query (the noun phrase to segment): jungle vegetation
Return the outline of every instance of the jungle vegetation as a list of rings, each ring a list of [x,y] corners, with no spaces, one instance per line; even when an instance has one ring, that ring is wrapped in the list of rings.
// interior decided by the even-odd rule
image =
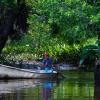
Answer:
[[[95,55],[96,58],[100,52],[100,5],[100,1],[98,0],[0,0],[0,49],[1,59],[7,60],[11,59],[18,60],[24,59],[22,60],[33,59],[41,59],[43,53],[46,51],[54,58],[54,62],[56,59],[60,62],[67,62],[75,64],[79,64],[80,58],[81,60],[82,58],[81,63],[83,63],[83,59],[87,59],[89,54],[90,58],[94,57],[93,53],[96,52]],[[92,48],[92,51],[87,52],[86,48]],[[96,47],[96,51],[92,52]]]

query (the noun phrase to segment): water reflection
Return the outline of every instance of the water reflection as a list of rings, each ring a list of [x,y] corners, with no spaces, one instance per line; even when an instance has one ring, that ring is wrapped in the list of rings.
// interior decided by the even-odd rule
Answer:
[[[53,87],[53,83],[49,81],[46,81],[43,85],[42,92],[42,96],[43,100],[51,100],[52,89]]]
[[[34,87],[36,86],[37,81],[29,80],[11,80],[7,81],[9,80],[3,81],[1,79],[0,84],[0,93],[12,93],[17,90],[20,90],[25,88]]]
[[[91,82],[87,83],[87,81],[85,82],[80,82],[73,80],[75,81],[63,81],[60,85],[58,89],[57,87],[57,91],[56,89],[54,96],[56,96],[54,98],[58,100],[57,98],[59,98],[59,100],[61,99],[72,100],[93,100],[94,92],[93,83]]]
[[[80,78],[75,79],[69,78],[70,79],[65,79],[60,81],[58,80],[53,81],[49,80],[34,80],[36,79],[30,80],[11,80],[6,82],[2,81],[0,81],[0,100],[94,100],[94,93],[93,80],[89,79],[90,78],[86,79],[81,79],[83,78],[79,79]]]
[[[94,100],[100,100],[100,86],[95,86],[94,95]]]

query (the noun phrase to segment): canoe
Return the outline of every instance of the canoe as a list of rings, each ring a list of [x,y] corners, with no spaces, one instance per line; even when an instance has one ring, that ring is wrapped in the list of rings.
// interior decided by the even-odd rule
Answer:
[[[25,79],[30,78],[38,78],[42,79],[40,78],[47,79],[48,79],[56,77],[57,73],[57,71],[51,70],[47,71],[38,69],[37,70],[23,69],[10,66],[0,64],[0,78],[15,78],[13,79],[18,78],[27,78]]]

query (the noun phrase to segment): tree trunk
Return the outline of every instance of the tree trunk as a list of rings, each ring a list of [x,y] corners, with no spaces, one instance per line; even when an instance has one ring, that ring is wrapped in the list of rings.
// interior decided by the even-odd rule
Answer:
[[[26,5],[25,0],[17,0],[18,14],[17,15],[16,24],[21,32],[26,32],[28,27],[27,21],[28,15],[28,9]]]
[[[5,45],[7,40],[7,37],[1,36],[0,37],[0,54]]]
[[[5,7],[4,7],[3,11],[1,8],[0,11],[0,15],[2,11],[3,14],[4,12],[3,16],[0,16],[0,54],[5,45],[8,38],[8,37],[12,38],[14,35],[16,38],[16,33],[18,33],[17,35],[21,34],[22,33],[27,31],[28,25],[27,23],[28,11],[25,1],[26,0],[17,0],[17,4],[16,5],[17,9],[14,9],[13,6],[10,5]]]
[[[5,16],[2,17],[4,17],[2,22],[0,26],[0,54],[5,45],[9,35],[10,35],[11,32],[13,28],[14,20],[15,22],[15,17],[14,13],[12,9],[8,8],[6,13]]]

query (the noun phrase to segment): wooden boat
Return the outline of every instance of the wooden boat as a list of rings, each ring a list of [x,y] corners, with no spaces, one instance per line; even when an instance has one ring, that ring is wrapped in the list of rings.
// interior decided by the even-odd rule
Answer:
[[[12,79],[17,78],[39,78],[48,79],[56,77],[57,73],[57,71],[51,70],[47,71],[43,70],[39,70],[38,68],[38,70],[34,70],[24,69],[13,67],[5,65],[0,64],[0,78],[14,78]]]

